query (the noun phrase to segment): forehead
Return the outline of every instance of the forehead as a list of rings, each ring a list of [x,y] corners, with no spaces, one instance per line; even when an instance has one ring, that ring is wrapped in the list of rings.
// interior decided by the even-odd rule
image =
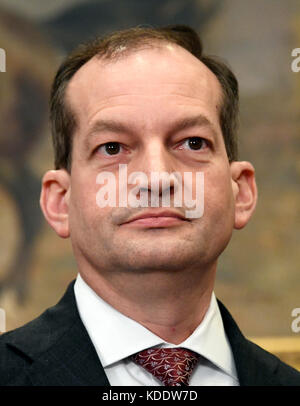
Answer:
[[[220,83],[214,74],[199,60],[180,46],[165,43],[155,47],[140,49],[114,60],[103,60],[95,56],[78,70],[71,80],[67,88],[66,97],[77,119],[81,125],[88,125],[95,115],[110,107],[130,107],[140,109],[147,105],[149,114],[161,114],[163,104],[166,113],[169,106],[183,106],[204,108],[213,115],[218,116],[218,109],[221,103],[222,93]],[[157,106],[157,112],[155,113],[155,106]]]

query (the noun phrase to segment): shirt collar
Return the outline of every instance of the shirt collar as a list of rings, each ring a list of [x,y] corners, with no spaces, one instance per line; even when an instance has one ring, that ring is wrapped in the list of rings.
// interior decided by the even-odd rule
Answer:
[[[225,333],[221,316],[214,292],[212,295],[209,307],[201,323],[185,341],[178,345],[168,343],[137,322],[121,313],[111,306],[95,293],[78,274],[74,287],[74,292],[79,313],[82,321],[91,339],[102,364],[104,368],[129,356],[135,353],[154,346],[159,346],[167,348],[176,347],[183,347],[191,350],[203,356],[232,377],[237,378],[233,357],[229,343]]]

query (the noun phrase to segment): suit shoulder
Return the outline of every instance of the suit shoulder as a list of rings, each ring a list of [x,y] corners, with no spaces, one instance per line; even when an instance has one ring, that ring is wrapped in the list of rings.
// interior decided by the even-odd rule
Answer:
[[[247,340],[249,344],[252,348],[253,353],[255,353],[255,357],[260,360],[261,371],[257,371],[257,373],[267,374],[270,368],[270,365],[276,365],[272,374],[272,380],[270,381],[270,385],[281,386],[300,386],[300,371],[283,362],[280,358],[264,349],[251,341]]]
[[[30,359],[15,349],[15,351],[9,344],[10,340],[15,333],[15,331],[11,331],[0,335],[0,386],[7,386],[14,385],[21,386],[29,384],[27,379],[26,370],[30,364]]]
[[[45,310],[40,316],[20,327],[0,335],[0,386],[13,385],[19,385],[21,386],[30,384],[29,375],[30,368],[33,361],[38,361],[41,356],[51,349],[72,326],[76,321],[76,310],[73,302],[69,300],[65,303],[61,300],[58,304]]]

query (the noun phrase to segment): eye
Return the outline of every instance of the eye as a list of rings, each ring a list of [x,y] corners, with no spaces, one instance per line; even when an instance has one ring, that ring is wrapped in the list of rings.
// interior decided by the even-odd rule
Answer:
[[[121,144],[118,142],[108,142],[98,147],[98,151],[99,151],[105,155],[110,155],[108,156],[116,155],[120,152],[121,148]]]
[[[208,146],[208,142],[204,139],[200,137],[188,137],[181,145],[181,150],[182,146],[187,146],[192,150],[199,150],[203,149]]]

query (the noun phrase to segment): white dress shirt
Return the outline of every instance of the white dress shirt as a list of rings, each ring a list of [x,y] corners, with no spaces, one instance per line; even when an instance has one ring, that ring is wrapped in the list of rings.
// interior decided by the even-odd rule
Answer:
[[[200,354],[200,359],[193,372],[189,382],[189,386],[238,386],[239,384],[231,348],[225,333],[219,309],[214,292],[212,295],[210,305],[204,318],[198,327],[185,341],[178,345],[168,343],[137,322],[121,313],[107,303],[92,290],[78,274],[74,287],[76,302],[81,319],[95,348],[111,386],[163,386],[163,384],[150,373],[127,357],[133,354],[153,346],[161,348],[170,348],[183,347]]]

